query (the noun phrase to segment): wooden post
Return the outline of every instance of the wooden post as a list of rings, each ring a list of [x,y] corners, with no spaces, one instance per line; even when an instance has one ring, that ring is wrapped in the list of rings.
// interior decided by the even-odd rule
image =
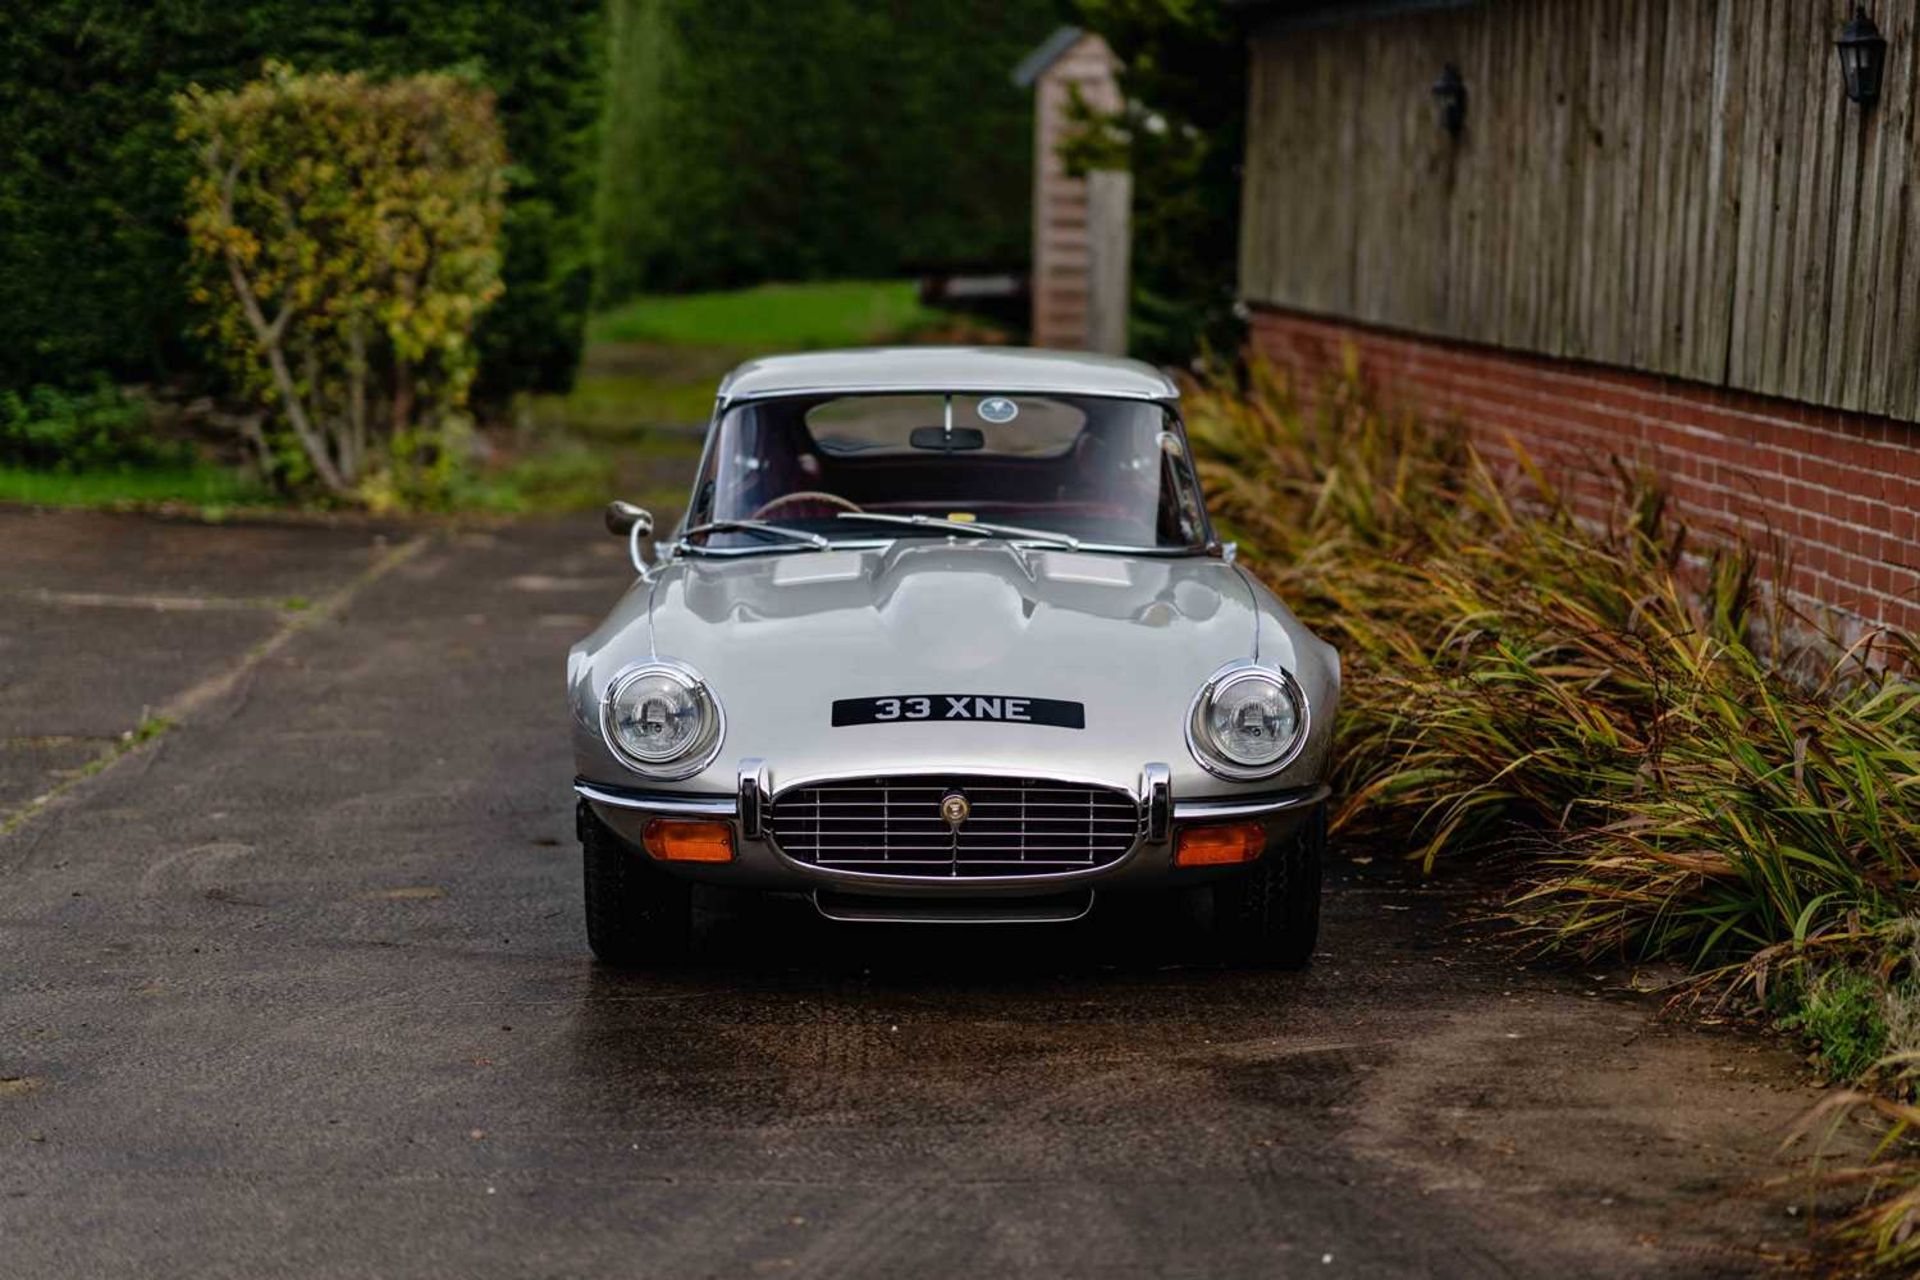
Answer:
[[[1127,354],[1127,326],[1130,285],[1130,236],[1131,173],[1123,170],[1099,170],[1087,174],[1088,291],[1086,348],[1111,355]]]

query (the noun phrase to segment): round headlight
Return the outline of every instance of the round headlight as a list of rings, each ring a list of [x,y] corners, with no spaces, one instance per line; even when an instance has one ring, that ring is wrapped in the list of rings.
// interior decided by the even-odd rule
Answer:
[[[630,767],[655,777],[673,779],[688,777],[706,767],[718,752],[723,728],[720,707],[703,681],[691,669],[655,662],[623,673],[612,682],[605,699],[603,729],[610,748]]]
[[[1188,737],[1196,759],[1210,771],[1230,778],[1247,779],[1269,776],[1289,763],[1304,741],[1307,719],[1305,701],[1291,677],[1283,671],[1242,664],[1218,673],[1203,687],[1192,708]]]

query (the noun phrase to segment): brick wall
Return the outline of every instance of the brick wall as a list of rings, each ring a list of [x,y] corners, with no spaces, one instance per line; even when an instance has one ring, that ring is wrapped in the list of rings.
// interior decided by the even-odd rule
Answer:
[[[1645,465],[1661,478],[1691,523],[1741,528],[1763,548],[1776,537],[1790,564],[1788,588],[1804,600],[1831,606],[1862,620],[1920,632],[1920,426],[1669,378],[1412,336],[1262,307],[1252,317],[1253,342],[1268,358],[1295,372],[1300,393],[1308,399],[1340,369],[1346,347],[1355,348],[1363,379],[1389,408],[1406,408],[1463,424],[1490,453],[1504,453],[1509,436],[1553,472],[1576,483],[1608,472],[1612,456]]]

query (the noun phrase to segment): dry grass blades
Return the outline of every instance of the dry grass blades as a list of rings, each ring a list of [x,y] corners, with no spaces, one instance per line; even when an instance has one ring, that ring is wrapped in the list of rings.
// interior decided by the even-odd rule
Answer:
[[[1461,855],[1498,856],[1514,875],[1509,912],[1539,946],[1581,958],[1618,955],[1679,960],[1698,974],[1695,994],[1736,1001],[1810,1041],[1834,1079],[1867,1078],[1880,1092],[1837,1095],[1831,1113],[1870,1111],[1889,1129],[1884,1164],[1840,1175],[1867,1188],[1861,1211],[1836,1236],[1841,1265],[1896,1268],[1920,1262],[1920,1165],[1903,1144],[1920,1114],[1907,1103],[1920,1050],[1920,653],[1912,636],[1877,632],[1846,648],[1761,586],[1761,553],[1735,540],[1686,529],[1653,480],[1616,464],[1603,516],[1576,517],[1576,503],[1519,451],[1498,471],[1455,430],[1376,410],[1353,372],[1302,413],[1283,378],[1256,362],[1243,383],[1209,382],[1189,400],[1189,427],[1215,513],[1241,543],[1247,562],[1342,652],[1345,680],[1337,766],[1337,830],[1397,847],[1426,864]]]
[[[1604,520],[1576,519],[1574,502],[1524,457],[1499,474],[1457,431],[1376,411],[1351,377],[1304,414],[1274,371],[1255,365],[1246,386],[1206,385],[1190,401],[1190,427],[1216,513],[1242,543],[1249,562],[1342,650],[1347,679],[1338,770],[1341,829],[1397,844],[1426,863],[1473,850],[1519,856],[1514,912],[1543,944],[1585,955],[1621,953],[1675,957],[1765,997],[1809,964],[1876,964],[1907,952],[1895,937],[1913,908],[1920,849],[1920,655],[1910,636],[1876,634],[1845,650],[1760,588],[1756,550],[1686,529],[1651,479],[1619,468]]]

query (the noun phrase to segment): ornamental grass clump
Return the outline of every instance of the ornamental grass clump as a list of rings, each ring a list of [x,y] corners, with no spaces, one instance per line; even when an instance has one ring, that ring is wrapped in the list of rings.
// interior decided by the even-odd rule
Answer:
[[[1591,954],[1639,946],[1748,983],[1764,999],[1770,977],[1782,970],[1802,985],[1828,963],[1859,964],[1889,980],[1905,976],[1906,960],[1899,943],[1920,905],[1920,686],[1904,675],[1920,657],[1906,637],[1892,637],[1890,665],[1867,667],[1851,654],[1834,660],[1823,679],[1808,686],[1760,663],[1749,650],[1732,646],[1696,686],[1684,688],[1665,718],[1666,742],[1649,762],[1645,784],[1616,801],[1609,821],[1580,832],[1521,903],[1557,943]]]
[[[1699,539],[1677,520],[1654,482],[1621,466],[1604,519],[1577,519],[1573,503],[1521,452],[1499,473],[1457,431],[1377,411],[1351,375],[1302,413],[1281,377],[1256,363],[1245,386],[1203,386],[1190,403],[1189,424],[1214,510],[1242,544],[1249,563],[1342,651],[1345,681],[1335,777],[1343,798],[1336,827],[1424,861],[1493,850],[1514,870],[1513,914],[1535,941],[1562,952],[1673,958],[1760,1001],[1792,1001],[1831,966],[1851,966],[1885,986],[1905,980],[1903,930],[1920,911],[1920,687],[1920,654],[1909,637],[1879,634],[1841,651],[1759,586],[1759,553],[1728,538]]]
[[[274,63],[262,78],[229,93],[193,88],[176,99],[180,135],[199,160],[187,198],[195,299],[207,309],[206,332],[223,354],[239,389],[261,410],[252,437],[267,471],[286,486],[377,507],[434,502],[459,475],[469,423],[464,407],[479,363],[472,335],[477,318],[500,294],[500,238],[506,159],[490,93],[452,74],[425,74],[381,81],[356,73],[300,74]]]
[[[1305,414],[1278,375],[1256,363],[1245,385],[1204,385],[1189,403],[1189,426],[1214,511],[1241,542],[1248,562],[1343,652],[1344,686],[1334,779],[1344,797],[1336,828],[1423,860],[1492,853],[1513,880],[1507,908],[1527,939],[1575,958],[1662,958],[1693,969],[1692,995],[1738,1001],[1806,1041],[1832,1080],[1867,1079],[1876,1089],[1836,1093],[1804,1127],[1812,1145],[1843,1115],[1870,1115],[1886,1134],[1871,1166],[1829,1172],[1828,1183],[1865,1189],[1860,1208],[1824,1240],[1834,1266],[1901,1273],[1920,1263],[1920,1106],[1920,737],[1920,648],[1911,636],[1875,632],[1846,649],[1759,586],[1760,554],[1731,538],[1698,539],[1677,520],[1652,480],[1618,467],[1604,519],[1576,519],[1573,504],[1516,448],[1514,466],[1499,474],[1454,431],[1376,410],[1351,371]]]

